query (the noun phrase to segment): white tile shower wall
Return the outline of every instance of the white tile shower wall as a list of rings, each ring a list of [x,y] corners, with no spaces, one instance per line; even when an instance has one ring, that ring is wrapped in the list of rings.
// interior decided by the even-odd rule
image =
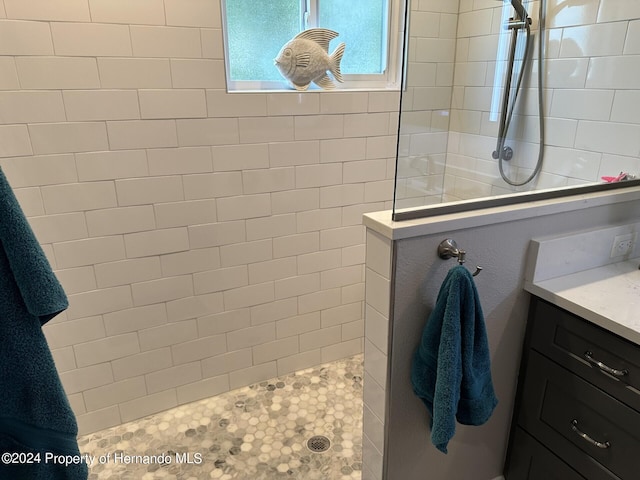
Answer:
[[[389,305],[392,264],[392,242],[371,230],[367,230],[366,239],[366,282],[367,288],[365,298],[365,353],[363,401],[364,405],[363,460],[363,480],[382,480],[384,475],[383,470],[385,420],[386,416],[386,392],[388,356],[390,303]]]
[[[156,0],[132,3],[124,0],[71,0],[55,7],[43,0],[6,0],[0,3],[0,162],[70,298],[70,308],[44,328],[84,434],[184,403],[310,366],[364,351],[364,231],[361,214],[391,207],[399,93],[394,91],[246,93],[226,93],[219,0]]]
[[[511,188],[501,179],[496,161],[490,157],[495,147],[505,63],[496,57],[496,45],[507,42],[509,33],[499,27],[512,12],[508,2],[501,4],[488,0],[461,3],[458,30],[451,127],[444,182],[444,200],[458,200],[505,193],[515,190],[550,188],[601,181],[601,176],[614,176],[623,171],[640,175],[640,130],[636,113],[640,91],[636,80],[640,69],[640,0],[594,0],[571,6],[560,0],[547,0],[546,16],[547,36],[544,72],[544,105],[546,133],[543,168],[537,179],[526,187]],[[531,74],[520,96],[522,100],[514,118],[514,158],[506,167],[507,174],[517,182],[526,179],[534,169],[538,153],[539,129],[537,117],[537,22],[539,1],[525,2],[533,18],[535,53]],[[489,103],[494,93],[497,101]]]

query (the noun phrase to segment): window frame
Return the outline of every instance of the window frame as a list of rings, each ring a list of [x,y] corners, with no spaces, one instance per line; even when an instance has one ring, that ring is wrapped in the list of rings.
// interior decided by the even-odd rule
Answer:
[[[403,54],[402,49],[404,37],[404,14],[405,2],[401,0],[387,0],[388,4],[386,24],[386,32],[387,41],[382,55],[386,58],[386,68],[381,74],[343,74],[344,83],[338,83],[335,91],[376,90],[398,90],[401,84],[402,58]],[[228,50],[228,35],[226,21],[226,0],[221,0],[221,18],[223,37],[223,52],[225,67],[226,89],[228,93],[242,93],[296,91],[290,87],[284,78],[280,81],[231,80]],[[300,0],[301,12],[300,31],[310,28],[317,22],[318,5],[323,0]],[[308,91],[314,92],[325,91],[312,85]]]

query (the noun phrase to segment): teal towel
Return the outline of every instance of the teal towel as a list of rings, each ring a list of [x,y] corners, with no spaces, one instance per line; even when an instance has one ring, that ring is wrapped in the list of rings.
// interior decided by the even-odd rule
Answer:
[[[431,416],[431,441],[442,453],[447,453],[447,445],[455,433],[455,421],[467,425],[481,425],[488,420],[497,404],[491,377],[489,348],[483,314],[473,277],[464,266],[455,266],[448,274],[440,289],[434,309],[429,317],[423,332],[420,344],[414,356],[411,375],[414,393],[423,400]]]
[[[56,480],[61,479],[78,480],[88,478],[87,463],[65,466],[53,462],[62,454],[80,458],[77,442],[77,423],[61,383],[41,326],[68,307],[67,299],[25,217],[5,176],[0,169],[0,387],[2,391],[0,398],[0,454],[8,452],[34,454],[30,458],[39,460],[32,463],[8,464],[0,461],[0,479]]]

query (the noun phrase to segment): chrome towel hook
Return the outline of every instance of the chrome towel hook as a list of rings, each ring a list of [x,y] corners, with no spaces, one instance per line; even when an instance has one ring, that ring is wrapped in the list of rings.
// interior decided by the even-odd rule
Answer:
[[[446,239],[440,243],[438,247],[438,256],[442,259],[449,259],[453,257],[456,257],[460,265],[463,265],[465,262],[466,251],[458,248],[457,243],[452,239]],[[484,269],[480,266],[476,266],[476,270],[471,276],[476,276]]]

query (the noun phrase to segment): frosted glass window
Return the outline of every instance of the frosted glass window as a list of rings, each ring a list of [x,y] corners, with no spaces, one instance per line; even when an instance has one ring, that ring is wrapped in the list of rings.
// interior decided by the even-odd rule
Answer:
[[[254,0],[226,0],[226,13],[228,52],[228,62],[231,80],[278,80],[282,79],[273,61],[283,45],[300,31],[302,13],[300,0],[281,0],[258,2]],[[257,7],[260,11],[256,12]]]
[[[347,2],[343,0],[321,0],[319,4],[318,23],[320,27],[340,32],[339,41],[346,43],[350,47],[346,50],[341,66],[343,74],[381,74],[386,68],[386,46],[387,4],[386,0],[351,0]]]
[[[225,31],[225,57],[227,69],[227,79],[231,90],[244,89],[285,88],[286,83],[273,62],[283,45],[305,29],[316,28],[326,28],[338,32],[339,36],[330,42],[329,51],[330,55],[340,43],[346,43],[346,49],[341,64],[341,71],[347,85],[351,80],[355,87],[362,87],[362,81],[375,81],[385,86],[390,82],[388,69],[389,35],[391,0],[272,0],[261,2],[253,0],[223,0],[223,20]]]

